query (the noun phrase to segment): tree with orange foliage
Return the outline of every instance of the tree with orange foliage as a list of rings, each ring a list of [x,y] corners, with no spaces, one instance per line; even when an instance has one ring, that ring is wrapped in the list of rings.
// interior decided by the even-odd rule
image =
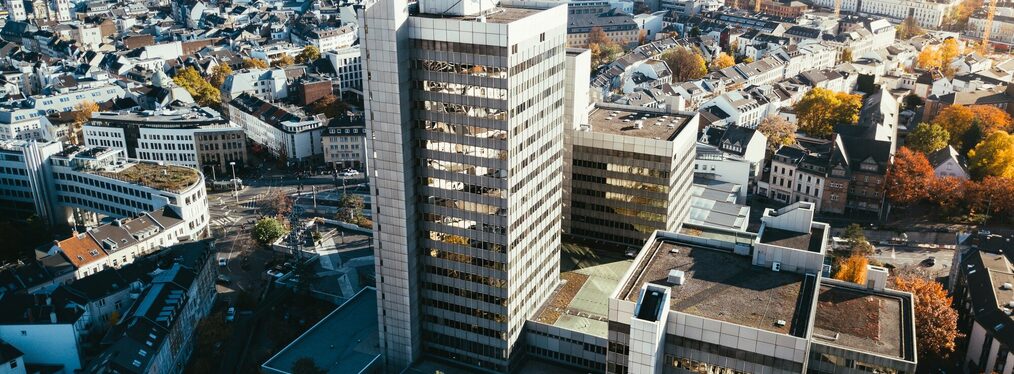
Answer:
[[[865,256],[857,254],[854,254],[840,261],[838,265],[838,269],[833,276],[834,279],[845,281],[862,285],[866,285],[867,271],[867,267],[869,264],[869,259]]]
[[[941,178],[932,178],[929,188],[928,200],[938,206],[946,212],[954,212],[966,204],[961,204],[965,201],[967,187],[969,182],[956,177],[949,176]]]
[[[917,346],[919,353],[925,357],[946,357],[956,349],[955,340],[958,336],[957,323],[957,312],[951,307],[952,301],[940,283],[924,278],[908,276],[894,278],[893,285],[895,289],[912,293],[916,323]]]
[[[989,176],[976,183],[969,183],[966,192],[966,204],[976,211],[992,215],[1009,215],[1014,214],[1014,199],[1010,198],[1014,195],[1014,179]]]
[[[938,125],[948,131],[950,144],[959,149],[975,146],[980,139],[976,139],[980,136],[969,137],[968,133],[974,131],[973,127],[977,127],[982,136],[987,136],[993,132],[1011,130],[1014,125],[1014,121],[1009,114],[995,107],[980,105],[967,106],[959,105],[953,105],[943,108],[933,120],[933,124]],[[963,143],[970,142],[970,144]]]
[[[912,151],[905,147],[900,147],[896,153],[894,163],[889,171],[886,181],[887,198],[893,203],[901,205],[908,205],[928,197],[930,184],[934,178],[934,170],[924,154]]]

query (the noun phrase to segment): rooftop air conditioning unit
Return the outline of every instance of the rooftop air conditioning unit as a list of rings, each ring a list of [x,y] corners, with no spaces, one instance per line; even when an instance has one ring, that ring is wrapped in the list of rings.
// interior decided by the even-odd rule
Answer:
[[[685,272],[677,269],[672,269],[669,273],[667,279],[668,283],[676,285],[682,285],[686,282],[686,277]]]

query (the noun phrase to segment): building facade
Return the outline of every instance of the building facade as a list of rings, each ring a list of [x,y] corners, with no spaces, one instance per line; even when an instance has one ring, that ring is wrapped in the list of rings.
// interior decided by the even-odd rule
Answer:
[[[424,356],[448,358],[477,370],[504,372],[514,369],[521,354],[519,339],[526,319],[531,316],[558,282],[562,151],[564,123],[564,82],[567,6],[536,10],[537,3],[501,1],[499,7],[488,3],[439,0],[421,1],[416,9],[403,0],[369,2],[360,14],[364,65],[368,142],[372,153],[371,177],[377,265],[381,343],[387,371],[399,371]]]
[[[323,115],[309,115],[299,108],[269,102],[248,93],[244,93],[229,102],[229,114],[231,122],[243,128],[247,137],[252,141],[264,147],[273,155],[294,162],[304,162],[323,154],[321,137],[325,124]]]
[[[638,247],[656,230],[674,231],[687,215],[696,149],[694,145],[699,118],[694,112],[671,113],[666,111],[632,107],[599,105],[591,114],[587,125],[566,132],[565,148],[569,151],[564,186],[564,232],[574,236]]]
[[[345,168],[351,168],[364,171],[367,160],[365,119],[360,115],[346,115],[334,118],[329,123],[322,136],[325,163],[332,166],[336,169]]]
[[[198,168],[213,167],[220,173],[229,170],[230,161],[242,166],[247,160],[245,136],[243,129],[224,118],[215,110],[205,107],[191,107],[135,112],[94,112],[91,119],[83,128],[85,146],[110,147],[124,150],[129,158]]]

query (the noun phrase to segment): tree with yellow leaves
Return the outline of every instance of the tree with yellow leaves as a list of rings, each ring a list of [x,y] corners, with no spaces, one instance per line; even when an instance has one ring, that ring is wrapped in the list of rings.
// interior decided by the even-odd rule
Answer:
[[[214,86],[192,67],[189,67],[178,70],[173,79],[174,83],[187,90],[198,105],[205,106],[218,107],[221,103],[221,95],[219,89]]]
[[[961,48],[956,38],[946,38],[942,44],[939,50],[940,52],[941,66],[949,66],[952,60],[953,60],[962,53]]]
[[[213,87],[221,87],[227,77],[233,74],[233,69],[227,64],[219,64],[212,68],[211,76],[209,77],[209,81]]]
[[[834,279],[850,282],[865,286],[867,275],[867,267],[869,264],[869,259],[866,257],[858,254],[854,254],[840,261],[838,265],[838,269],[833,276]]]
[[[931,46],[927,46],[916,56],[916,66],[921,69],[927,70],[938,69],[942,68],[941,61],[941,52],[939,48]]]
[[[821,88],[815,88],[805,94],[801,100],[794,105],[801,131],[811,136],[823,138],[830,138],[834,133],[834,126],[840,124],[855,124],[858,120],[858,115],[861,104],[861,95],[836,92]]]
[[[711,70],[715,71],[727,68],[735,65],[735,60],[731,55],[721,52],[711,63]]]
[[[93,101],[88,100],[84,100],[74,106],[73,118],[74,120],[71,126],[71,130],[68,135],[69,141],[73,144],[79,145],[83,143],[84,139],[81,133],[82,126],[91,119],[92,114],[100,110],[98,104]]]
[[[295,61],[293,57],[285,53],[284,52],[270,63],[272,67],[284,67],[289,66],[295,63]]]
[[[980,178],[991,176],[1007,178],[1014,178],[1014,136],[1004,131],[996,131],[986,136],[984,140],[975,146],[968,154],[970,168],[973,176]]]
[[[262,59],[252,58],[243,59],[243,64],[245,68],[252,69],[264,69],[269,67],[268,62]]]
[[[911,277],[896,277],[893,281],[893,288],[899,290],[912,293],[914,308],[917,344],[918,353],[926,357],[946,357],[956,349],[955,339],[958,335],[957,324],[957,313],[952,307],[952,298],[948,296],[940,283],[927,278]]]

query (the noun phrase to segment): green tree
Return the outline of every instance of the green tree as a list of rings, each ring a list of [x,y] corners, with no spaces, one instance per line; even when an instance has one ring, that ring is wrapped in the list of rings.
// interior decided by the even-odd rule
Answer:
[[[906,145],[911,149],[928,154],[934,152],[947,146],[950,138],[949,132],[939,125],[927,123],[921,123],[907,136]]]
[[[903,100],[903,108],[910,110],[914,110],[918,107],[924,104],[924,100],[915,94],[908,94]]]
[[[221,105],[221,94],[218,88],[214,86],[192,67],[188,67],[178,71],[172,80],[178,85],[188,91],[198,105],[217,107]]]
[[[233,69],[227,64],[219,64],[214,67],[210,76],[209,81],[213,87],[221,87],[224,83],[225,79],[229,76],[233,74]]]
[[[261,59],[251,58],[247,58],[243,60],[243,64],[245,68],[252,69],[264,69],[270,67],[267,61]]]
[[[311,45],[307,45],[296,57],[295,61],[302,64],[309,63],[321,58],[321,54],[319,50],[316,46]]]
[[[284,52],[270,63],[272,67],[284,67],[289,66],[295,63],[293,57],[285,53]]]
[[[592,56],[592,66],[595,68],[611,62],[623,54],[623,48],[618,44],[606,38],[606,41],[601,43],[590,43],[589,46]]]
[[[678,82],[682,82],[699,79],[705,76],[708,72],[707,65],[703,57],[699,54],[687,48],[677,47],[669,50],[662,54],[661,58],[667,65],[673,74],[674,81]]]
[[[846,227],[842,237],[846,242],[846,249],[850,255],[853,254],[858,254],[864,256],[868,256],[874,252],[874,247],[869,243],[861,226],[854,223]]]
[[[858,120],[858,115],[861,105],[861,96],[859,95],[837,92],[821,88],[814,88],[805,94],[801,100],[794,107],[802,131],[811,136],[823,138],[830,138],[834,133],[834,126],[841,124],[855,124]]]
[[[973,149],[968,154],[970,168],[973,175],[978,178],[982,178],[988,176],[1007,178],[1014,178],[1014,136],[1004,131],[996,131],[989,135]]]
[[[283,224],[275,218],[265,217],[256,222],[252,231],[252,236],[254,240],[263,245],[268,245],[287,233],[287,232]]]
[[[363,198],[358,195],[345,193],[340,197],[339,204],[338,219],[346,222],[355,223],[357,222],[358,218],[362,216],[362,212],[365,206]]]
[[[317,367],[315,362],[312,358],[308,357],[303,357],[296,360],[293,364],[292,370],[292,374],[324,374],[328,372],[318,367]]]

